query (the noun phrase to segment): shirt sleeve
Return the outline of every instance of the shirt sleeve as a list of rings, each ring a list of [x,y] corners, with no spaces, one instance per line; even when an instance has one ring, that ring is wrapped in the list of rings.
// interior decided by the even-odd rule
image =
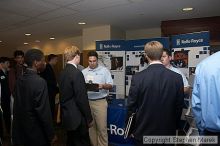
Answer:
[[[77,106],[85,119],[88,125],[93,120],[90,107],[89,105],[87,92],[86,89],[84,77],[82,73],[80,72],[82,71],[78,71],[76,76],[75,77],[75,82],[76,82],[73,87],[75,89],[73,89],[75,93],[75,98]]]
[[[200,91],[198,90],[200,90],[198,80],[198,76],[196,75],[195,77],[193,89],[192,96],[192,109],[194,116],[194,117],[196,121],[197,126],[200,131],[203,131],[204,130],[201,125],[202,118],[201,107]]]
[[[107,68],[105,72],[106,72],[106,84],[110,84],[113,85],[113,80],[110,72]]]
[[[50,142],[54,136],[55,133],[53,127],[52,115],[51,114],[50,108],[48,95],[46,82],[45,81],[41,81],[37,84],[39,84],[39,88],[35,91],[35,110],[42,125],[47,137]]]
[[[176,72],[180,74],[182,77],[184,87],[189,87],[189,85],[188,81],[186,77],[181,70],[180,70],[176,68]]]
[[[182,77],[184,87],[189,87],[189,85],[188,81],[186,77],[183,73],[182,71],[177,68],[173,67],[170,68],[170,69],[175,72],[181,75]]]
[[[185,75],[182,73],[181,74],[181,75],[183,79],[184,88],[185,87],[189,87],[188,80],[187,80]]]

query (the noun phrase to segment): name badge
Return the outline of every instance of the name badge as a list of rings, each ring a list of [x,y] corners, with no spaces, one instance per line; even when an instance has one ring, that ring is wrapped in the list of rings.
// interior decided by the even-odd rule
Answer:
[[[87,75],[86,80],[89,81],[93,82],[94,80],[94,76],[90,75]]]

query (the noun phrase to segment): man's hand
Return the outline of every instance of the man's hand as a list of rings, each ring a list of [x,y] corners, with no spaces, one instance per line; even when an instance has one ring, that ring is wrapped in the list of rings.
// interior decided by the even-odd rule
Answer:
[[[104,85],[106,84],[99,84],[99,89],[104,89]]]
[[[56,135],[55,134],[52,140],[51,143],[53,145],[58,139]]]

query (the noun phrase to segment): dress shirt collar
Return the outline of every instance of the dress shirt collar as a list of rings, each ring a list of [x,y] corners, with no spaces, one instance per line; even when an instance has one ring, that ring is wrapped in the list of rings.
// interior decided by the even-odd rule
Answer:
[[[77,65],[73,63],[70,61],[68,61],[67,64],[70,64],[76,67],[77,69]]]
[[[161,61],[151,61],[153,62],[149,63],[149,65],[156,64],[162,64]]]
[[[98,64],[97,67],[93,69],[88,66],[88,71],[95,71],[99,70],[100,66]]]
[[[28,73],[32,73],[37,74],[37,71],[36,70],[31,68],[27,68],[26,71]]]
[[[6,70],[2,68],[3,73],[4,73],[6,76],[7,72]]]

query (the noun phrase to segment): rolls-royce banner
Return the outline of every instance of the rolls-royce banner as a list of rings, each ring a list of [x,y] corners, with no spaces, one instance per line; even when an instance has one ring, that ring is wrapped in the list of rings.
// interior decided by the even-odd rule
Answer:
[[[126,50],[124,51],[135,51],[139,50],[138,51],[142,50],[143,52],[145,44],[151,41],[157,41],[163,44],[164,48],[170,49],[168,48],[170,48],[169,45],[169,38],[165,37],[161,38],[155,38],[145,39],[129,40],[126,41]]]
[[[104,41],[96,41],[96,51],[125,51],[125,40],[106,40]]]
[[[178,68],[190,79],[189,81],[192,86],[192,84],[194,82],[191,82],[190,75],[194,75],[195,68],[197,64],[210,55],[209,48],[209,41],[210,37],[209,36],[209,32],[205,31],[207,32],[199,32],[184,34],[177,35],[171,36],[172,43],[173,59],[172,64],[173,62],[173,66]]]
[[[165,37],[161,37],[163,38],[154,38],[146,39],[128,40],[112,40],[96,41],[96,51],[131,51],[144,50],[144,48],[145,44],[151,41],[158,41],[162,43],[164,47],[165,48],[169,49],[169,38]]]
[[[191,33],[185,34],[175,35],[171,37],[172,43],[172,47],[175,48],[183,48],[190,47],[205,46],[209,46],[210,35],[208,31],[203,31],[205,32],[201,32]]]
[[[189,85],[190,86],[192,87],[194,83],[195,72],[197,64],[199,63],[210,55],[209,42],[209,32],[197,32],[195,33],[191,33],[185,34],[175,35],[171,37],[172,45],[172,58],[173,58],[172,62],[172,66],[176,67],[177,68],[187,77]],[[198,135],[198,131],[195,127],[195,122],[192,115],[191,111],[192,111],[189,100],[190,99],[187,95],[184,100],[185,106],[184,106],[182,115],[181,120],[179,124],[179,128],[183,130],[187,136],[191,135],[196,136]]]
[[[108,105],[107,125],[108,129],[108,135],[109,143],[113,145],[114,146],[134,146],[134,139],[130,137],[124,139],[124,135],[126,124],[127,112],[128,112],[126,103],[128,103],[124,100],[120,99],[113,99]]]

